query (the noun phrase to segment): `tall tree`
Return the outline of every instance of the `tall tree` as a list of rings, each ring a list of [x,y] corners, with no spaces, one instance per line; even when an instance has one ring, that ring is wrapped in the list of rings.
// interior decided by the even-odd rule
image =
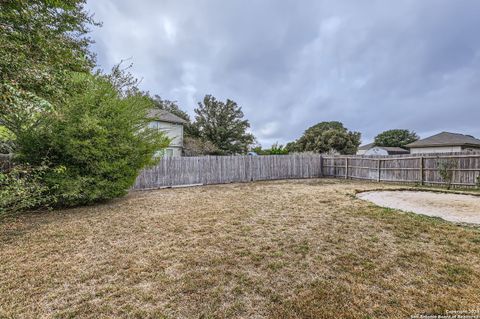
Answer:
[[[90,26],[98,25],[84,9],[85,0],[2,0],[0,14],[0,125],[4,131],[8,131],[8,142],[10,152],[14,152],[16,147],[18,135],[31,130],[46,122],[57,112],[60,105],[80,87],[72,81],[71,73],[90,73],[94,64],[94,55],[87,49],[91,41],[87,36]]]
[[[94,64],[94,54],[89,51],[88,47],[91,41],[86,35],[90,26],[98,25],[84,9],[85,0],[2,0],[0,14],[0,77],[2,84],[15,85],[21,90],[52,102],[61,99],[70,90],[65,90],[69,83],[68,71],[83,72],[90,72]]]
[[[310,152],[324,153],[335,152],[342,154],[355,154],[360,144],[360,140],[361,134],[358,132],[353,132],[344,127],[342,123],[335,121],[330,122],[321,122],[307,129],[301,138],[295,142],[295,145],[289,143],[287,148],[289,151]]]
[[[391,129],[393,130],[388,130],[381,133],[376,136],[374,142],[375,146],[394,147],[404,147],[408,144],[412,143],[418,140],[419,138],[415,132],[404,129]]]
[[[228,99],[225,103],[217,100],[211,95],[206,95],[202,103],[200,102],[195,110],[196,115],[195,120],[195,126],[197,127],[200,137],[213,143],[220,150],[225,154],[247,153],[249,147],[254,141],[254,136],[246,131],[250,126],[248,120],[244,119],[244,114],[239,106],[233,101]]]

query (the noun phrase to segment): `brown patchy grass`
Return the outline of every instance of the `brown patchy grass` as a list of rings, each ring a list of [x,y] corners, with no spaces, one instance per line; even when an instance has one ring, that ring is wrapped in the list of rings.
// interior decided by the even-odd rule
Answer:
[[[3,221],[0,226],[0,317],[13,318],[348,318],[404,318],[417,313],[441,313],[447,310],[473,309],[480,307],[480,232],[478,228],[458,226],[436,219],[379,208],[355,198],[355,190],[378,189],[380,184],[323,179],[313,180],[263,182],[141,192],[133,193],[126,198],[97,206],[27,215]],[[382,188],[395,188],[391,184]]]

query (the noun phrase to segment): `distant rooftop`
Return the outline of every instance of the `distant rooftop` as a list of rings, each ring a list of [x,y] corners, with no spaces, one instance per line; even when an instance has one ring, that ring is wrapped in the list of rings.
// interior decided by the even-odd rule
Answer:
[[[463,134],[446,132],[443,132],[427,138],[419,140],[409,144],[405,147],[412,148],[426,147],[447,146],[469,146],[480,147],[480,140],[472,136]]]
[[[369,143],[371,144],[366,144],[359,147],[358,149],[361,150],[368,150],[373,147],[374,147],[374,143]]]
[[[409,153],[409,151],[403,148],[399,147],[390,147],[376,146],[379,148],[385,150],[390,153]]]
[[[159,109],[155,108],[157,109],[151,109],[146,117],[155,119],[159,121],[170,122],[168,123],[184,124],[188,122],[185,120],[165,110]]]

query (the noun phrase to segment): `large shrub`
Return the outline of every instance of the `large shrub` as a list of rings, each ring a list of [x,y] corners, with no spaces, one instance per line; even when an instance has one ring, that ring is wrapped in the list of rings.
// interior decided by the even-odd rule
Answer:
[[[141,168],[155,163],[153,155],[158,150],[168,146],[169,140],[160,132],[148,128],[149,119],[145,116],[152,105],[151,100],[138,92],[126,94],[112,84],[110,80],[102,76],[94,76],[86,74],[75,74],[72,81],[75,85],[72,92],[62,104],[56,107],[54,112],[44,116],[42,125],[30,125],[28,129],[19,129],[16,133],[16,161],[38,167],[47,160],[49,167],[64,167],[64,171],[51,170],[42,176],[45,186],[54,193],[57,205],[68,206],[91,203],[124,195],[133,184]]]
[[[90,203],[123,195],[133,183],[140,169],[154,163],[153,154],[168,145],[168,139],[160,132],[149,129],[146,114],[153,105],[152,101],[138,90],[136,80],[117,66],[110,75],[90,75],[94,66],[94,55],[87,49],[90,41],[87,35],[90,26],[97,25],[85,8],[86,0],[34,0],[24,1],[7,0],[1,2],[0,25],[0,154],[13,158],[18,168],[1,175],[0,206],[14,211],[59,205],[68,206]]]
[[[0,218],[4,217],[9,214],[15,213],[19,211],[27,210],[37,208],[49,208],[56,204],[55,192],[45,184],[44,177],[50,168],[44,165],[34,168],[20,165],[15,167],[7,172],[0,172]],[[55,173],[61,173],[61,168],[58,168]]]

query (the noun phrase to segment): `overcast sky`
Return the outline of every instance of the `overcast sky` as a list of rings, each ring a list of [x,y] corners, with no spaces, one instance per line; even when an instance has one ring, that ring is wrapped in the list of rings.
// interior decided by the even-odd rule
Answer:
[[[221,99],[231,98],[241,106],[258,141],[266,148],[276,141],[283,143],[296,139],[310,126],[322,121],[339,120],[351,130],[361,131],[363,142],[370,142],[377,133],[390,128],[404,128],[414,130],[423,137],[443,130],[480,136],[480,0],[425,0],[379,1],[262,0],[91,0],[86,7],[104,26],[91,32],[96,43],[93,48],[101,68],[108,70],[123,59],[132,58],[134,74],[142,80],[141,88],[166,99],[175,100],[190,114],[206,93]]]

